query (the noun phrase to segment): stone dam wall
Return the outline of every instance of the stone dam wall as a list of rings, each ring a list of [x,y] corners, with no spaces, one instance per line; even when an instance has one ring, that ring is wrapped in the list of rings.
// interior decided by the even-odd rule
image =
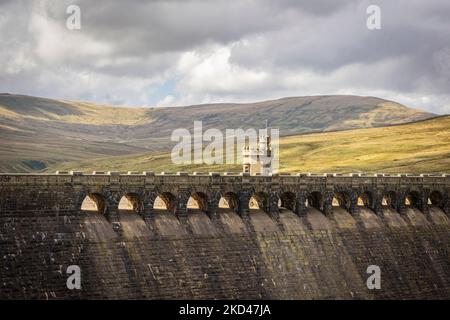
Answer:
[[[120,174],[114,172],[89,174],[63,172],[55,175],[0,174],[0,299],[328,299],[450,299],[450,176],[362,175],[277,175],[270,177],[239,175],[202,174],[188,175],[184,173],[156,175],[152,172]],[[81,290],[69,290],[66,285],[68,265],[78,265],[81,270]],[[369,265],[378,265],[381,271],[381,289],[368,290],[366,283]],[[98,211],[81,210],[85,198],[90,196]],[[127,209],[119,208],[124,196],[132,206]]]

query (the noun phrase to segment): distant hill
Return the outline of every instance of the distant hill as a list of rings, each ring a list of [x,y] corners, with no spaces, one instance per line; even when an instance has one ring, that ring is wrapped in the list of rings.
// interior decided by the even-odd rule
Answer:
[[[23,172],[41,170],[63,161],[76,161],[101,157],[118,156],[168,150],[174,145],[170,140],[171,132],[177,128],[186,128],[192,130],[194,119],[203,121],[204,130],[214,127],[223,130],[227,128],[263,128],[266,118],[272,127],[279,128],[282,136],[306,133],[386,126],[431,118],[436,115],[404,106],[395,102],[372,97],[346,96],[328,96],[294,97],[254,103],[238,104],[213,104],[164,108],[142,108],[116,107],[82,102],[64,101],[10,94],[0,94],[0,172]]]
[[[352,172],[381,173],[450,173],[450,115],[408,124],[385,127],[299,135],[283,137],[280,142],[280,172],[348,173]],[[241,172],[241,166],[209,165],[188,165],[178,166],[172,165],[169,152],[157,152],[138,155],[102,158],[75,162],[63,163],[50,167],[47,171],[52,173],[56,170],[107,171],[137,171],[174,172],[179,171],[198,172],[220,171]]]

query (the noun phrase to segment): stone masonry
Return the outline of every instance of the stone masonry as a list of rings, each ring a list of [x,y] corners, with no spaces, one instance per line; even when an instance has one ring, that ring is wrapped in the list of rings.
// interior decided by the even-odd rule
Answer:
[[[114,172],[86,174],[78,172],[60,172],[56,174],[0,174],[0,299],[296,299],[450,299],[450,175],[384,175],[292,174],[268,176],[251,176],[247,174],[156,174],[152,172],[120,174]],[[81,267],[81,289],[67,289],[67,268],[70,264]],[[366,283],[370,264],[381,268],[381,289],[368,289]],[[89,197],[96,203],[97,212],[80,210],[85,197]],[[125,196],[132,205],[132,210],[119,210],[119,201]],[[165,209],[153,207],[158,196],[165,203]],[[199,206],[195,210],[187,206],[191,196]],[[257,202],[258,209],[249,208],[250,198]]]

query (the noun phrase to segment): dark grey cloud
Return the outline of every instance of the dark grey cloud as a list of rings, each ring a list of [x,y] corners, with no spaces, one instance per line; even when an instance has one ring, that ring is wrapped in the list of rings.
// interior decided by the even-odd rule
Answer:
[[[0,91],[16,92],[72,99],[94,100],[101,102],[133,104],[178,104],[233,100],[257,100],[286,95],[349,93],[369,95],[378,95],[437,112],[450,112],[450,18],[450,4],[449,0],[410,1],[326,0],[305,1],[285,0],[141,1],[97,0],[47,0],[29,1],[0,1],[0,35],[2,42],[0,53]],[[82,15],[82,30],[71,31],[65,28],[67,16],[66,9],[71,3],[80,6]],[[366,25],[366,9],[372,3],[381,7],[381,30],[367,30]]]
[[[287,0],[279,0],[275,2],[279,8],[284,9],[295,9],[299,11],[319,16],[325,16],[336,12],[342,10],[348,5],[355,1],[351,0],[323,0],[309,1]]]
[[[83,14],[83,30],[95,39],[114,44],[114,52],[118,54],[140,55],[147,52],[164,52],[188,50],[196,46],[209,42],[225,43],[238,40],[247,34],[264,32],[273,28],[279,28],[283,21],[283,10],[274,11],[273,6],[264,1],[252,0],[247,0],[236,2],[226,0],[198,1],[143,1],[137,0],[125,1],[112,1],[106,0],[94,1],[80,0],[75,3],[80,6]],[[64,8],[73,1],[47,2],[46,7],[51,18],[64,22],[66,18]]]

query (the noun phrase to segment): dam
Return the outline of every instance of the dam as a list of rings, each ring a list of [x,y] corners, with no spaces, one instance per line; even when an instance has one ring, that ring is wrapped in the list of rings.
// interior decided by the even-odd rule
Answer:
[[[70,171],[53,174],[0,174],[0,299],[450,299],[450,175],[322,174],[276,174],[271,176],[225,173],[200,173],[108,172],[83,173]],[[68,266],[80,266],[81,289],[68,289]],[[368,288],[368,266],[378,266],[381,272],[379,289]]]

